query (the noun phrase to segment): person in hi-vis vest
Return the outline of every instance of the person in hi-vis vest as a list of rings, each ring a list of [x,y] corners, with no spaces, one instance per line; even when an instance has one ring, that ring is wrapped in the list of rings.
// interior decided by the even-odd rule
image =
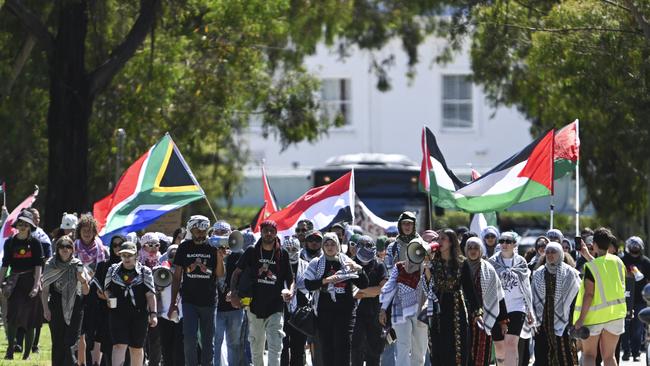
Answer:
[[[627,310],[625,300],[625,268],[620,258],[607,252],[609,245],[616,239],[608,228],[599,228],[594,233],[593,240],[598,249],[598,256],[594,259],[583,244],[580,252],[587,260],[585,267],[584,279],[577,297],[573,317],[576,330],[585,327],[589,329],[589,337],[582,341],[582,365],[587,366],[594,365],[599,345],[604,366],[616,365],[614,354],[619,337],[624,331],[624,321]]]

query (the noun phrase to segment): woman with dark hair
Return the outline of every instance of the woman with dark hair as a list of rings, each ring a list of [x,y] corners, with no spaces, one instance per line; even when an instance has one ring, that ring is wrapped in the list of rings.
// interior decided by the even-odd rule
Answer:
[[[461,366],[468,365],[469,331],[469,325],[476,323],[483,327],[482,314],[483,310],[476,296],[468,262],[462,255],[456,233],[451,229],[446,229],[439,232],[439,250],[433,253],[430,266],[425,266],[425,277],[429,284],[429,343],[432,365],[437,366],[457,365]],[[437,301],[438,307],[437,312],[434,305]]]
[[[23,356],[24,360],[28,359],[34,339],[34,330],[42,324],[43,314],[39,295],[40,291],[40,279],[43,263],[43,251],[41,243],[30,235],[36,227],[33,216],[29,210],[23,210],[12,225],[19,232],[4,242],[4,255],[0,272],[0,284],[7,280],[7,284],[2,289],[2,295],[8,297],[7,312],[7,325],[8,347],[5,358],[9,360],[13,359],[14,347],[18,328],[25,328],[25,346]],[[6,278],[9,267],[11,267],[11,274]]]
[[[188,230],[184,227],[178,227],[174,232],[172,236],[172,244],[180,245],[185,239],[186,234]]]
[[[98,235],[97,223],[93,216],[89,214],[81,215],[76,228],[75,255],[82,263],[82,264],[88,271],[91,277],[94,277],[98,264],[105,261],[109,256],[108,251],[99,238]],[[78,354],[79,364],[82,365],[86,364],[86,347],[90,347],[92,354],[92,365],[101,364],[101,346],[99,342],[95,342],[94,336],[96,332],[97,328],[98,311],[100,304],[96,291],[92,291],[84,299],[84,313],[82,323],[82,336],[79,343]]]
[[[73,348],[79,339],[81,327],[81,322],[83,311],[82,296],[89,294],[89,278],[79,259],[73,258],[74,248],[74,241],[68,236],[64,235],[55,242],[55,253],[46,263],[43,272],[42,284],[43,288],[41,297],[43,308],[44,317],[49,323],[52,342],[52,366],[71,366],[76,364]]]

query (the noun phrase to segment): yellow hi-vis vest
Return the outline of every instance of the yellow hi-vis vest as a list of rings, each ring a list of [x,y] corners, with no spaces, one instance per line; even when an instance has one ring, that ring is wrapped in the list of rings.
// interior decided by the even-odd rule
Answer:
[[[584,325],[602,324],[616,319],[625,318],[627,309],[625,299],[625,268],[623,263],[619,257],[608,253],[604,256],[598,258],[586,264],[594,278],[594,296],[590,307],[584,321]],[[585,280],[584,280],[577,295],[573,317],[574,323],[578,320],[582,307],[584,292]]]

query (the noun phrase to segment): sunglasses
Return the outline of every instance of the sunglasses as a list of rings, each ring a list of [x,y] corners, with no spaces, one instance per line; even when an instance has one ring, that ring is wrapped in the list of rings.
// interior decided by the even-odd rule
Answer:
[[[367,242],[369,243],[355,243],[355,245],[352,245],[359,248],[374,249],[375,247],[375,245],[373,243]]]
[[[59,245],[58,248],[61,249],[65,249],[72,250],[73,248],[73,246],[71,245]]]
[[[514,241],[509,239],[501,239],[497,242],[500,244],[514,244]]]
[[[295,232],[298,233],[304,233],[308,231],[307,229],[295,229]]]
[[[143,246],[153,247],[157,248],[160,247],[160,244],[156,243],[147,243],[143,244]]]
[[[484,237],[487,239],[495,239],[496,237],[496,236],[492,234],[489,234]]]
[[[119,255],[121,256],[119,257],[124,258],[128,258],[126,259],[131,258],[136,256],[133,254],[128,254],[124,253]]]

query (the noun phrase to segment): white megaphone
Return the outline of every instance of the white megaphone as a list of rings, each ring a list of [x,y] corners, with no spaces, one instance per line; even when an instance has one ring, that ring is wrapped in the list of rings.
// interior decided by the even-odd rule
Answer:
[[[172,281],[172,273],[170,269],[164,266],[158,266],[153,268],[152,273],[154,281],[155,286],[161,288],[165,288],[171,285]]]
[[[241,232],[237,230],[235,230],[229,235],[228,240],[229,246],[232,252],[233,251],[241,251],[243,248],[244,238]]]
[[[437,250],[439,248],[439,244],[437,242],[427,243],[419,239],[415,239],[410,242],[407,247],[407,258],[410,262],[415,264],[419,264],[423,262],[426,256]]]

